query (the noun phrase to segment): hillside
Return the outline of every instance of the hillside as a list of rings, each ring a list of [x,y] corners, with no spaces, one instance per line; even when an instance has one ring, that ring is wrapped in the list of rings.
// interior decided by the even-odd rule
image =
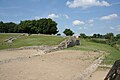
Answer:
[[[86,39],[80,39],[81,45],[79,46],[75,46],[67,49],[72,50],[78,50],[91,51],[104,51],[108,53],[110,53],[110,54],[105,56],[105,58],[103,62],[103,64],[113,64],[115,60],[120,59],[120,51],[115,48],[110,46],[110,45],[98,43],[93,42]]]
[[[27,35],[15,34],[0,34],[0,51],[2,49],[17,48],[25,46],[36,46],[43,45],[47,45],[51,46],[52,45],[56,45],[63,41],[65,38],[56,36],[44,35],[29,35],[31,36]],[[13,42],[5,42],[6,39],[13,38],[15,38],[18,37],[17,39],[13,40]]]

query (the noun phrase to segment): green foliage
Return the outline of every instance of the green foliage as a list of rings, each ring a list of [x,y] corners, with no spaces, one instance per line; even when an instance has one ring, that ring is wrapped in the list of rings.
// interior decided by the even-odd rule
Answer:
[[[105,39],[112,39],[114,36],[114,34],[112,33],[108,33],[104,35]]]
[[[87,38],[87,36],[83,33],[81,33],[80,36],[80,38]]]
[[[66,29],[62,32],[67,36],[71,36],[75,33],[73,31],[69,29]]]
[[[99,34],[93,34],[92,38],[102,38],[103,36]]]
[[[118,39],[120,39],[120,34],[117,34],[116,37]]]
[[[0,33],[13,33],[15,28],[15,27],[18,25],[12,22],[6,23],[0,22]]]
[[[44,34],[54,34],[58,33],[57,28],[57,23],[51,19],[49,17],[48,19],[44,18],[43,19],[35,20],[29,20],[21,21],[20,24],[17,25],[17,24],[10,22],[11,23],[6,23],[0,22],[0,33],[12,33],[10,32],[17,33],[25,33],[34,34],[32,33],[39,34],[37,33]]]
[[[93,36],[89,39],[93,42],[105,44],[107,44],[111,46],[116,48],[116,49],[120,50],[120,43],[119,45],[120,34],[117,34],[115,37],[113,33],[108,33],[104,35],[97,34],[93,34]]]

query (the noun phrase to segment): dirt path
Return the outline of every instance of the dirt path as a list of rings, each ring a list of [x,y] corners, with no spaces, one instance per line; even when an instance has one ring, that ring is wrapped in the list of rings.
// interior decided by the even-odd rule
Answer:
[[[0,80],[72,80],[75,75],[80,73],[90,65],[93,61],[95,59],[100,56],[100,54],[96,52],[89,52],[79,51],[67,50],[64,50],[60,51],[52,52],[52,53],[39,56],[25,59],[21,60],[15,60],[11,62],[3,64],[0,65]],[[3,51],[0,55],[1,60],[12,58],[13,56],[15,57],[22,56],[26,56],[31,55],[36,53],[36,51],[25,51],[21,52],[21,55],[18,55],[19,51],[14,53],[13,52],[9,53],[7,51],[4,55]],[[97,79],[93,79],[91,80],[95,80]]]
[[[91,76],[88,80],[104,80],[105,77],[109,71],[109,69],[102,69],[98,68]]]
[[[25,57],[39,53],[36,51],[38,50],[15,50],[9,51],[11,50],[7,51],[9,50],[1,50],[0,53],[0,61],[7,60],[7,59],[11,59],[19,57]]]

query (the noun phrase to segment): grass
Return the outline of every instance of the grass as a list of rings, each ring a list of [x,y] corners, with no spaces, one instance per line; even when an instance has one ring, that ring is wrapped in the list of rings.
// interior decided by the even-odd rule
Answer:
[[[88,51],[99,50],[104,51],[111,54],[108,54],[110,55],[105,56],[105,58],[103,62],[101,63],[104,64],[113,64],[115,60],[120,59],[120,51],[116,49],[115,48],[110,46],[106,44],[97,43],[89,41],[90,40],[81,39],[80,42],[81,40],[81,45],[79,46],[75,46],[67,49],[72,50],[70,49],[75,50],[81,50]]]
[[[15,40],[11,43],[4,42],[4,40],[8,38],[14,36],[10,34],[5,35],[1,34],[0,37],[1,44],[0,45],[0,50],[3,49],[13,48],[17,48],[25,46],[36,46],[43,45],[47,45],[51,46],[52,45],[56,45],[63,41],[65,38],[61,37],[53,36],[48,36],[38,35],[24,36],[21,38]]]
[[[8,34],[4,33],[6,34],[2,33],[4,34],[0,34],[0,43],[4,42],[4,40],[10,38],[11,37],[15,37],[21,34]]]

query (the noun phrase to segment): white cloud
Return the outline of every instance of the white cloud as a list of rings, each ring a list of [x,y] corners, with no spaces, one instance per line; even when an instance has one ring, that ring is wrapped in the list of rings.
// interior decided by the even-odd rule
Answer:
[[[51,13],[53,14],[50,14],[46,17],[42,17],[38,16],[32,17],[37,20],[41,18],[52,18],[53,19],[58,18],[62,18],[69,19],[70,17],[66,14],[57,14]]]
[[[89,26],[93,26],[94,25],[94,21],[95,20],[91,19],[87,21],[87,25]]]
[[[43,17],[35,16],[34,19],[38,20],[39,19]]]
[[[80,26],[85,24],[85,22],[84,21],[76,20],[74,21],[73,22],[73,26]]]
[[[75,8],[79,7],[86,8],[96,6],[109,6],[111,5],[107,2],[103,0],[102,1],[98,0],[75,0],[71,1],[67,1],[66,5],[70,8]]]
[[[116,14],[109,14],[111,15],[104,16],[99,19],[101,20],[110,20],[118,17],[118,15]]]
[[[112,28],[112,30],[116,28],[112,27],[110,27],[111,30]]]
[[[58,18],[59,18],[59,15],[52,13],[53,14],[49,14],[48,17],[49,18],[53,18],[51,19]]]
[[[63,16],[67,19],[71,18],[66,14],[64,15]]]
[[[89,22],[87,23],[91,24],[95,21],[92,19],[91,19],[87,21]]]

